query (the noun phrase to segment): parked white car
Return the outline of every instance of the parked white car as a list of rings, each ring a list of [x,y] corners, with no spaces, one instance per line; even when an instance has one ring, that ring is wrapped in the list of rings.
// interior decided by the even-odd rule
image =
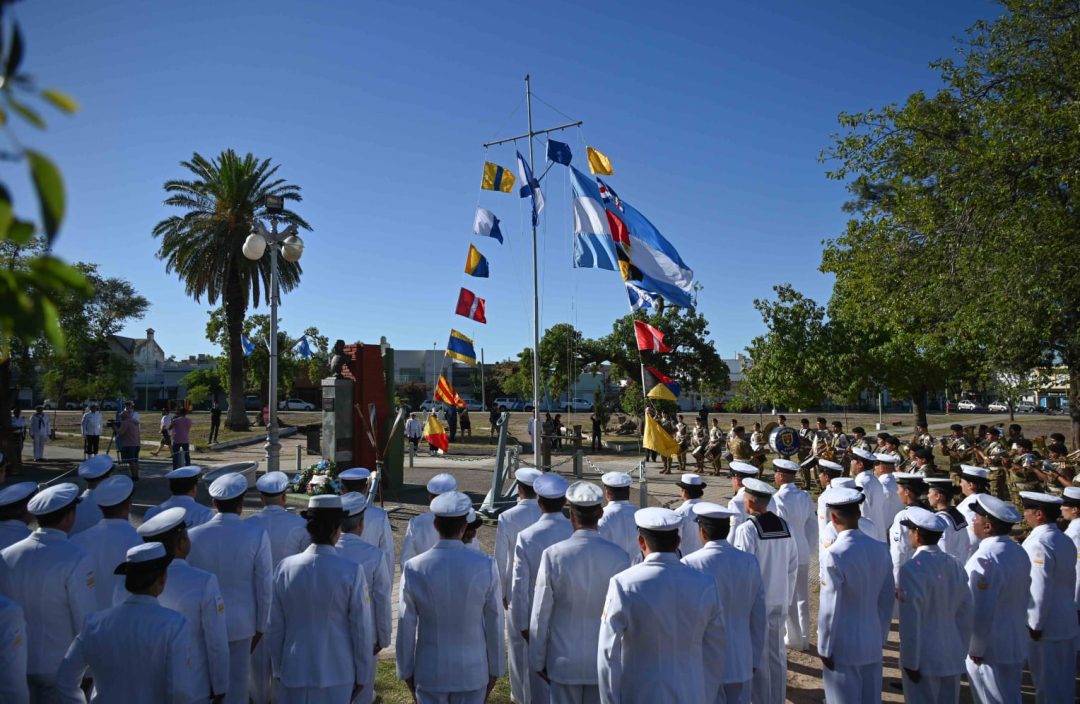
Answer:
[[[1001,412],[1008,412],[1008,406],[1005,402],[999,401],[995,401],[990,403],[987,407],[987,411],[996,413]]]
[[[982,406],[976,402],[968,399],[958,401],[957,408],[960,411],[967,411],[971,412],[983,410]]]
[[[592,409],[592,403],[584,399],[578,398],[574,398],[566,400],[562,404],[562,408],[568,412],[573,412],[588,411]]]
[[[278,410],[301,411],[315,411],[315,406],[314,405],[301,399],[291,398],[279,402]]]

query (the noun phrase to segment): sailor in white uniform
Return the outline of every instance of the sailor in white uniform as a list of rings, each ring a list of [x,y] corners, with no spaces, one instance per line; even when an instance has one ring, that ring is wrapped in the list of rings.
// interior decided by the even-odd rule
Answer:
[[[303,512],[311,543],[302,553],[284,558],[275,573],[273,583],[273,603],[266,636],[275,679],[274,702],[282,704],[346,704],[362,693],[373,680],[375,637],[367,582],[362,566],[339,555],[334,546],[340,536],[344,515],[341,497],[334,495],[317,495],[309,498],[307,510]]]
[[[862,491],[865,498],[861,509],[862,515],[873,523],[875,531],[871,536],[883,543],[887,541],[886,531],[889,525],[885,523],[886,496],[884,488],[874,472],[874,453],[855,446],[851,451],[852,455],[850,466],[850,471],[857,485]]]
[[[601,536],[623,548],[632,561],[640,560],[641,554],[638,545],[638,533],[634,518],[635,508],[629,500],[632,480],[629,474],[622,472],[606,472],[601,478],[607,503],[597,527]]]
[[[776,490],[758,479],[750,478],[743,481],[745,509],[749,517],[735,529],[732,545],[758,558],[764,584],[767,626],[761,666],[753,676],[752,699],[763,704],[783,704],[786,691],[786,654],[784,646],[784,630],[789,606],[793,597],[798,570],[798,548],[786,522],[767,508]]]
[[[396,648],[397,673],[414,694],[419,704],[480,704],[505,670],[505,656],[503,648],[503,612],[497,567],[494,560],[481,552],[469,550],[462,541],[471,504],[469,496],[452,490],[432,500],[431,509],[439,539],[436,545],[406,562],[402,575]]]
[[[518,499],[516,504],[499,515],[496,531],[495,558],[499,571],[504,607],[509,608],[514,551],[518,534],[537,520],[541,514],[533,486],[534,482],[542,473],[534,468],[519,468],[515,473]],[[528,688],[529,672],[527,643],[518,631],[508,627],[507,636],[510,684],[513,699],[518,702],[528,701]]]
[[[736,460],[729,462],[729,475],[731,479],[732,489],[736,492],[726,507],[738,515],[731,518],[732,536],[739,524],[747,519],[744,498],[744,481],[749,478],[757,478],[761,471],[756,466],[749,463]],[[775,513],[777,508],[775,502],[770,499],[769,510]]]
[[[393,581],[395,566],[394,554],[395,548],[388,515],[384,509],[375,504],[374,500],[367,503],[364,513],[362,539],[383,552],[388,576]],[[368,497],[371,472],[365,467],[355,467],[346,470],[337,476],[342,486],[342,494],[354,492]]]
[[[701,475],[694,473],[684,473],[676,484],[680,490],[680,495],[683,501],[674,511],[683,518],[683,526],[681,530],[680,551],[682,556],[690,555],[702,546],[698,527],[693,510],[693,506],[700,501],[707,486]]]
[[[29,691],[27,683],[27,658],[26,625],[21,607],[15,602],[0,593],[0,701],[16,704],[30,704]]]
[[[143,520],[148,520],[164,510],[175,507],[185,508],[185,522],[189,530],[208,521],[213,517],[214,513],[210,508],[196,502],[195,498],[199,477],[203,471],[199,466],[189,465],[168,472],[165,476],[169,484],[170,498],[158,505],[147,510],[143,516]]]
[[[95,489],[99,484],[112,475],[113,467],[113,460],[111,456],[106,454],[92,456],[78,465],[77,471],[78,477],[86,482],[87,487],[81,495],[81,500],[76,509],[76,522],[69,534],[73,536],[88,529],[102,519],[102,513],[95,499]],[[120,559],[117,564],[124,560]]]
[[[118,580],[113,570],[124,561],[127,550],[143,543],[129,519],[134,484],[130,477],[123,475],[115,475],[101,482],[94,490],[98,510],[102,512],[103,518],[88,529],[71,536],[70,541],[91,555],[95,577],[96,611],[112,607],[114,590]]]
[[[885,498],[885,506],[881,516],[884,522],[882,526],[887,530],[893,523],[896,514],[902,510],[903,506],[898,493],[897,479],[894,475],[896,466],[899,458],[891,452],[880,452],[875,454],[875,473],[884,490]]]
[[[1030,640],[1027,628],[1027,610],[1030,597],[1031,563],[1025,550],[1011,538],[1012,527],[1023,519],[1020,512],[1013,506],[987,493],[972,494],[971,508],[972,514],[971,527],[978,540],[977,549],[965,566],[975,614],[966,663],[966,667],[975,700],[981,704],[1013,704],[1021,701],[1021,681]]]
[[[530,668],[548,682],[551,704],[600,704],[596,661],[600,622],[607,586],[611,577],[629,567],[630,559],[623,549],[600,536],[596,525],[602,513],[603,490],[592,484],[580,480],[565,490],[573,531],[572,536],[547,548],[542,552],[534,593],[529,633]]]
[[[836,540],[839,534],[835,525],[830,520],[824,527],[820,541],[822,550],[827,550]],[[880,532],[865,514],[859,516],[858,529],[875,540]],[[839,477],[831,481],[830,488],[840,488],[860,490],[854,479],[847,477]],[[819,551],[819,572],[823,562]],[[865,508],[865,497],[860,509]],[[828,509],[824,508],[826,515],[828,515]],[[886,544],[884,539],[878,542]]]
[[[541,515],[536,522],[519,533],[515,547],[508,615],[510,628],[527,640],[532,610],[534,589],[543,551],[552,545],[570,537],[574,530],[570,522],[562,513],[565,502],[565,493],[568,487],[566,479],[555,473],[546,473],[534,480],[534,489],[537,495]],[[545,704],[548,700],[548,685],[535,670],[530,669],[528,691],[531,704]],[[529,643],[530,660],[532,647]]]
[[[842,479],[843,468],[840,464],[827,460],[817,460],[817,479],[822,492],[818,495],[816,516],[818,523],[818,532],[819,540],[818,544],[819,560],[819,566],[822,558],[822,552],[827,548],[825,544],[827,528],[831,523],[828,510],[824,498],[824,493],[831,486],[833,481]]]
[[[251,652],[261,639],[269,617],[273,571],[269,538],[262,525],[241,520],[244,497],[248,487],[246,478],[238,473],[228,473],[215,480],[208,489],[217,512],[212,519],[190,530],[192,547],[189,562],[193,566],[216,575],[223,596],[229,642],[229,682],[225,702],[229,704],[249,704]]]
[[[94,702],[161,702],[167,704],[187,704],[193,699],[190,690],[190,636],[184,616],[159,604],[156,598],[165,587],[170,559],[161,543],[145,543],[129,549],[125,561],[115,568],[117,574],[123,575],[128,596],[121,604],[88,616],[63,659],[56,675],[57,688],[64,702],[86,702],[80,686],[85,675],[94,679]]]
[[[1033,529],[1022,545],[1031,562],[1031,595],[1028,608],[1028,628],[1031,638],[1028,663],[1036,691],[1036,702],[1048,704],[1071,701],[1075,696],[1076,650],[1077,627],[1075,591],[1076,577],[1076,549],[1072,542],[1056,525],[1063,499],[1046,493],[1022,491],[1020,495],[1023,505],[1025,520]]]
[[[733,547],[727,540],[734,512],[711,502],[700,502],[694,506],[703,543],[703,548],[683,559],[683,563],[714,578],[718,591],[725,632],[722,687],[715,701],[721,704],[750,704],[753,672],[761,666],[766,628],[765,592],[757,557]]]
[[[1077,562],[1076,566],[1077,576],[1075,595],[1078,610],[1080,610],[1080,487],[1071,486],[1063,489],[1063,501],[1062,512],[1063,516],[1068,522],[1065,533],[1073,542],[1077,549]],[[1078,623],[1080,623],[1080,611],[1078,611]],[[1080,640],[1078,640],[1078,650],[1080,650]]]
[[[809,562],[811,547],[819,545],[818,525],[814,503],[809,494],[797,486],[796,481],[799,470],[799,463],[779,457],[773,461],[774,479],[777,489],[773,499],[777,508],[776,514],[786,522],[795,540],[798,552],[798,568],[793,595],[788,608],[785,635],[785,646],[804,651],[809,650],[810,624],[809,579]]]
[[[859,506],[864,498],[860,491],[844,488],[830,488],[825,493],[831,521],[838,531],[838,538],[823,555],[818,626],[818,653],[823,665],[823,679],[826,701],[830,704],[860,704],[882,700],[882,653],[888,637],[895,598],[890,556],[887,546],[862,533],[857,527],[860,516]]]
[[[434,515],[427,511],[414,517],[409,521],[403,541],[400,557],[400,563],[402,567],[411,558],[431,548],[440,539],[437,532],[433,527]],[[453,476],[447,473],[441,473],[431,477],[426,486],[429,503],[441,494],[457,490],[457,481]]]
[[[910,507],[904,511],[909,538],[915,549],[913,557],[900,568],[896,591],[899,604],[900,661],[905,701],[911,704],[955,704],[959,699],[960,677],[965,671],[965,664],[972,626],[972,598],[963,566],[937,546],[950,525],[945,517],[918,507]]]
[[[29,536],[31,532],[29,525],[33,519],[27,508],[30,499],[37,491],[38,487],[37,483],[28,481],[9,485],[0,490],[0,551]]]
[[[893,563],[894,581],[899,581],[899,568],[914,555],[915,549],[911,544],[908,534],[909,530],[904,521],[906,511],[902,510],[897,513],[889,530],[889,540],[890,552]],[[905,509],[909,507],[927,508],[924,502],[927,490],[923,475],[910,473],[895,473],[891,476],[896,478],[898,495]]]
[[[190,692],[193,702],[205,702],[226,693],[229,680],[229,652],[224,603],[217,579],[213,574],[191,566],[185,561],[190,552],[191,546],[184,519],[185,509],[174,507],[158,514],[138,527],[138,534],[147,543],[160,543],[172,561],[168,566],[165,588],[158,597],[158,604],[178,612],[186,618],[191,644]],[[121,602],[128,596],[127,590],[118,589]]]
[[[989,494],[989,469],[968,465],[961,465],[959,478],[960,490],[964,498],[957,504],[957,510],[963,515],[967,522],[967,547],[969,559],[979,546],[979,540],[973,528],[973,522],[976,514],[973,509],[973,504],[976,500],[978,495]]]
[[[365,541],[362,536],[369,506],[365,495],[357,492],[349,492],[341,496],[342,507],[345,514],[342,525],[341,535],[336,545],[339,555],[359,565],[363,568],[369,592],[370,617],[374,626],[374,649],[369,681],[364,682],[364,688],[359,697],[354,700],[354,704],[369,704],[374,701],[374,678],[377,652],[390,645],[392,624],[391,579],[386,569],[385,554],[377,547]]]
[[[924,480],[928,487],[927,502],[931,509],[946,520],[947,528],[938,545],[944,552],[952,556],[963,566],[970,555],[968,551],[968,521],[964,514],[952,505],[952,498],[956,490],[951,478],[945,477],[929,477]]]
[[[645,560],[611,577],[601,618],[597,660],[600,700],[605,704],[655,704],[659,702],[715,702],[722,690],[726,633],[723,614],[715,579],[680,562],[677,552],[683,520],[672,510],[649,506],[634,513],[640,534],[639,544]]]
[[[79,499],[79,487],[72,483],[59,483],[42,490],[29,499],[28,510],[37,520],[38,528],[26,538],[4,549],[0,554],[9,569],[7,595],[22,607],[26,623],[27,677],[31,701],[53,701],[56,696],[55,678],[58,667],[84,620],[96,608],[95,579],[92,560],[88,554],[69,540],[67,533],[74,523],[76,503]]]
[[[290,478],[283,472],[266,472],[256,480],[256,488],[264,508],[244,520],[249,523],[260,526],[266,531],[269,541],[273,570],[277,567],[284,558],[301,551],[309,543],[306,539],[302,547],[294,544],[294,531],[306,535],[304,519],[287,509],[286,493]],[[252,653],[250,697],[255,704],[267,704],[271,701],[272,679],[270,657],[265,641],[259,641]]]

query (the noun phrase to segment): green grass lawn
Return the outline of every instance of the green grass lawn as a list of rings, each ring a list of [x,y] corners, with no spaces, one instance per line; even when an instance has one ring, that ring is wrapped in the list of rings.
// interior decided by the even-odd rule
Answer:
[[[398,679],[394,662],[390,660],[379,660],[376,677],[376,701],[385,704],[411,704],[413,700],[409,691],[402,680]],[[488,700],[489,704],[509,704],[511,700],[509,680],[504,676],[498,680]]]

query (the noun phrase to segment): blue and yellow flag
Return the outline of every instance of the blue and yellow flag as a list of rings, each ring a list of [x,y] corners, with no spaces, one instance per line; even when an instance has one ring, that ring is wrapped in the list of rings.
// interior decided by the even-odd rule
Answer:
[[[478,278],[487,278],[489,275],[488,263],[486,259],[474,245],[470,244],[465,267],[465,273]]]
[[[483,172],[481,189],[497,191],[508,193],[512,192],[515,179],[514,175],[499,165],[489,162],[485,162]]]
[[[472,339],[457,331],[452,328],[447,348],[446,355],[453,359],[473,366],[477,366],[477,361]]]

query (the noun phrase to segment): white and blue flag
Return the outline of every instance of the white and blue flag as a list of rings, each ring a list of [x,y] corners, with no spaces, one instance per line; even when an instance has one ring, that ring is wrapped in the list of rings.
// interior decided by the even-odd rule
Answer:
[[[495,216],[493,212],[482,207],[478,207],[475,216],[473,230],[474,234],[482,236],[492,237],[501,244],[504,242],[500,227],[500,220]]]
[[[241,339],[241,344],[244,356],[247,357],[253,353],[255,349],[255,344],[245,335],[247,334],[242,334]]]
[[[539,183],[534,177],[530,166],[521,153],[517,152],[518,169],[520,178],[522,183],[519,193],[521,198],[531,197],[532,209],[532,223],[534,227],[539,224],[539,213],[543,210],[544,204],[544,200]]]
[[[573,195],[574,235],[574,266],[581,268],[595,268],[618,271],[618,263],[605,212],[598,187],[588,178],[574,168],[570,172]]]
[[[302,359],[309,360],[313,357],[313,352],[306,336],[302,336],[294,346],[293,349],[296,354]]]

